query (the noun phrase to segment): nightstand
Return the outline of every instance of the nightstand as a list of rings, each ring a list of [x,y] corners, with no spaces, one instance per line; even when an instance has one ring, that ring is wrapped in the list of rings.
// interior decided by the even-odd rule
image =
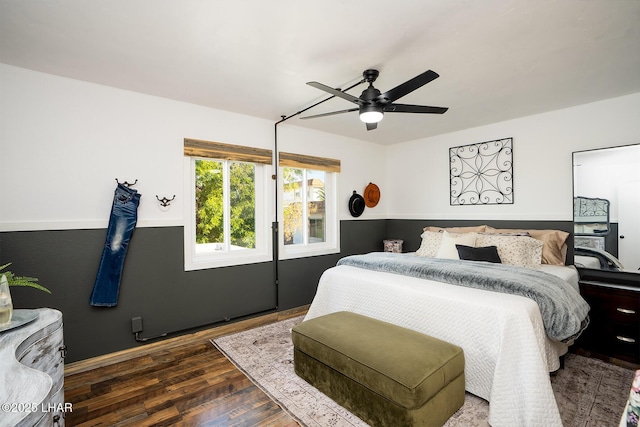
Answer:
[[[640,364],[640,288],[621,284],[614,284],[596,280],[580,280],[580,292],[591,308],[590,315],[590,324],[575,345],[598,355],[621,360],[635,364]]]
[[[28,324],[0,333],[0,378],[2,383],[0,397],[2,426],[51,426],[64,427],[64,364],[65,348],[63,342],[62,312],[47,308],[34,310],[38,314],[37,318]]]

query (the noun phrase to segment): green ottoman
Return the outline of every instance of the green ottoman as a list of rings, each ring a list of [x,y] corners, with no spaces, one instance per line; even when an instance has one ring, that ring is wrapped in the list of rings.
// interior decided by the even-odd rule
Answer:
[[[294,347],[294,365],[296,374],[372,426],[441,426],[463,405],[465,396],[464,356],[461,348],[441,340],[391,324],[350,312],[338,312],[301,322],[291,330]]]

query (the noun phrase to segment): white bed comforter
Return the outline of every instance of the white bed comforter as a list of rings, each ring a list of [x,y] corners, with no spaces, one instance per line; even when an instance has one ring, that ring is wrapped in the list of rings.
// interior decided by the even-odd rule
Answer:
[[[323,273],[316,294],[304,320],[339,311],[351,311],[421,332],[455,344],[463,348],[465,359],[466,390],[489,401],[490,407],[489,423],[494,427],[535,426],[563,426],[550,382],[549,372],[559,369],[559,357],[567,352],[568,345],[547,338],[537,303],[524,297],[452,285],[428,280],[369,270],[344,265],[331,268]],[[567,274],[564,270],[558,270],[557,275]]]

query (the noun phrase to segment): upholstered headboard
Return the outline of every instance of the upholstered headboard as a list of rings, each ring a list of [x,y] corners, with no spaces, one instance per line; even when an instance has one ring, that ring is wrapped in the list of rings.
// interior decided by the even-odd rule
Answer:
[[[565,221],[497,220],[426,220],[400,220],[392,219],[388,221],[388,232],[389,238],[399,239],[403,240],[403,250],[408,252],[415,251],[420,247],[421,241],[421,235],[424,227],[429,226],[446,228],[453,227],[468,227],[482,225],[486,225],[496,229],[539,230],[559,230],[567,233],[565,265],[572,265],[574,262],[574,244],[573,221]]]

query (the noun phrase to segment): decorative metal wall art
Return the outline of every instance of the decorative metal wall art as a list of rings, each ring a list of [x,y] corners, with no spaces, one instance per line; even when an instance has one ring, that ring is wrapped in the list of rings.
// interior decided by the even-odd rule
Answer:
[[[608,199],[579,197],[574,197],[574,219],[583,222],[587,221],[593,223],[594,219],[608,221],[609,217],[609,211],[610,203]]]
[[[574,197],[574,233],[576,236],[581,235],[598,235],[603,236],[611,233],[610,218],[610,201],[606,199],[596,198],[579,197]],[[574,241],[574,246],[577,246]]]
[[[503,139],[450,148],[449,152],[450,164],[450,205],[476,205],[513,204],[514,197],[513,186],[513,138]]]

